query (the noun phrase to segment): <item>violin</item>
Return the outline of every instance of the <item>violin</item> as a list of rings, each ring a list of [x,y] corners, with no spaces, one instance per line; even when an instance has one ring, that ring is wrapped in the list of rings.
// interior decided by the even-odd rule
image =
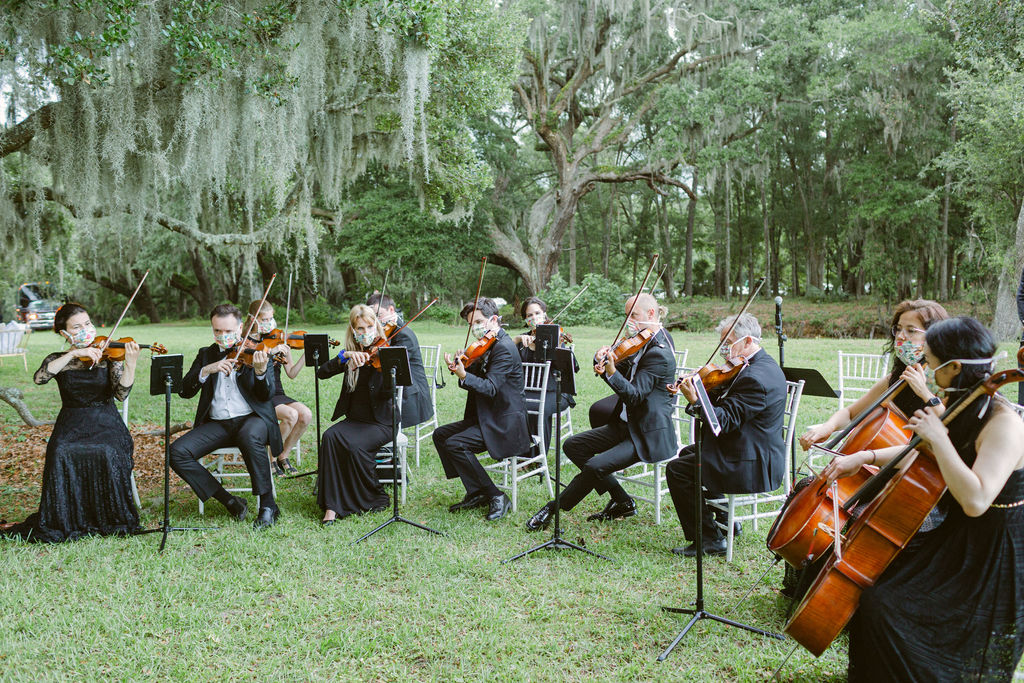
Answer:
[[[108,343],[108,336],[97,336],[90,346],[103,349],[102,359],[117,361],[123,361],[125,358],[125,345],[135,341],[132,337],[125,337]],[[155,343],[153,344],[140,344],[140,349],[150,349],[152,354],[166,354],[167,350],[163,345]]]
[[[636,354],[648,344],[654,337],[656,333],[649,328],[644,327],[637,334],[630,337],[624,338],[618,342],[609,350],[608,355],[613,355],[616,364],[624,359]],[[600,375],[603,371],[604,359],[599,360],[595,359],[595,372]]]
[[[672,384],[667,387],[670,392],[674,394],[680,390],[684,381],[695,376],[699,376],[706,389],[709,393],[722,388],[733,380],[750,362],[743,356],[732,356],[719,366],[710,362],[693,373],[680,377]]]
[[[276,328],[270,332],[264,333],[261,337],[261,342],[265,344],[268,349],[284,344],[293,349],[304,349],[304,339],[307,332],[302,330],[297,330],[288,334],[287,339],[285,339],[283,330]],[[332,347],[336,347],[340,345],[340,341],[332,338],[328,338],[328,345]]]
[[[484,336],[471,344],[462,352],[458,354],[448,366],[453,375],[455,371],[456,364],[461,361],[464,368],[467,368],[489,351],[497,339],[497,333],[492,331],[487,331]]]
[[[284,364],[286,361],[280,352],[284,350],[279,348],[279,344],[273,344],[269,345],[262,341],[256,342],[250,338],[246,338],[243,347],[235,354],[234,358],[240,364],[236,368],[243,366],[253,367],[254,363],[254,353],[257,351],[262,351],[268,354],[270,360],[279,365]]]

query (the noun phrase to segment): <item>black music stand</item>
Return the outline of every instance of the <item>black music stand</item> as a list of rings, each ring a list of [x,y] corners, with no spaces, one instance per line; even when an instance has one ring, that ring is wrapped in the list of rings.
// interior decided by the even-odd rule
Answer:
[[[316,444],[317,458],[317,469],[288,477],[289,478],[299,478],[313,475],[318,473],[321,465],[321,432],[319,378],[319,370],[321,362],[325,362],[329,359],[328,342],[328,334],[318,334],[306,333],[304,339],[304,356],[306,365],[314,369],[315,387]]]
[[[828,382],[818,370],[809,368],[782,368],[787,381],[794,382],[805,381],[802,396],[815,396],[829,398],[840,398],[840,393],[832,388]],[[797,470],[797,458],[796,447],[797,439],[794,438],[791,444],[791,475],[795,478]]]
[[[366,539],[393,523],[398,522],[405,523],[437,535],[444,535],[443,533],[421,524],[401,517],[399,513],[399,488],[398,465],[399,459],[398,444],[400,413],[400,407],[397,396],[397,386],[412,386],[412,381],[408,351],[405,347],[386,347],[379,347],[381,371],[390,376],[391,382],[392,417],[392,448],[393,516],[355,541],[353,545]]]
[[[704,503],[702,484],[702,456],[701,451],[703,422],[706,421],[712,433],[716,436],[722,431],[715,413],[710,409],[711,403],[701,379],[695,375],[694,383],[698,396],[701,410],[695,417],[696,424],[695,455],[695,515],[696,537],[695,541],[697,594],[693,609],[683,608],[663,607],[663,611],[693,615],[690,620],[657,660],[664,661],[692,627],[700,620],[709,619],[765,636],[783,640],[784,636],[761,629],[708,612],[704,608],[703,569],[703,545],[702,514]]]
[[[154,356],[152,360],[149,392],[154,396],[163,394],[165,398],[164,467],[164,487],[163,520],[159,528],[143,530],[140,534],[163,533],[158,552],[163,553],[169,533],[173,531],[185,531],[215,529],[219,527],[175,527],[170,525],[169,510],[170,439],[170,410],[172,392],[180,391],[183,368],[183,356],[179,354]]]
[[[557,348],[559,325],[538,325],[535,346],[541,351],[540,356],[545,361],[552,360],[551,371],[555,379],[555,407],[556,423],[554,432],[555,436],[555,464],[553,533],[550,539],[538,545],[502,561],[502,564],[509,563],[542,549],[574,549],[612,562],[612,559],[566,540],[561,537],[560,520],[560,499],[562,486],[560,480],[561,448],[562,374],[570,379],[570,387],[566,391],[575,395],[573,372],[572,355],[570,351]],[[544,415],[538,415],[538,421],[544,421]],[[552,339],[551,329],[555,333]],[[542,330],[549,327],[551,330]]]

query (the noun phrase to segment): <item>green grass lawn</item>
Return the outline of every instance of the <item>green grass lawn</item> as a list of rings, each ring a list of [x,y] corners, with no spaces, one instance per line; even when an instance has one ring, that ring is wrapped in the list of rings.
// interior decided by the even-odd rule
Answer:
[[[545,552],[506,566],[499,561],[548,538],[545,534],[528,534],[522,524],[546,499],[541,486],[524,483],[518,513],[489,525],[475,512],[452,515],[445,508],[464,493],[458,481],[446,481],[428,439],[402,514],[445,532],[440,538],[404,525],[393,526],[357,547],[351,542],[389,516],[381,512],[321,529],[310,478],[280,482],[278,495],[283,514],[278,526],[261,534],[231,520],[216,502],[200,518],[193,494],[172,474],[172,517],[178,525],[218,525],[218,530],[173,534],[163,555],[156,555],[159,536],[89,539],[54,547],[0,541],[0,680],[88,679],[423,680],[765,680],[791,649],[792,643],[766,639],[710,621],[699,623],[665,663],[654,660],[686,622],[661,610],[661,605],[688,606],[695,598],[695,565],[668,552],[683,541],[670,502],[658,527],[647,504],[637,517],[608,525],[583,521],[606,502],[593,495],[563,519],[566,537],[616,559],[611,564],[576,552]],[[725,615],[772,560],[764,545],[766,526],[748,528],[739,540],[733,564],[711,557],[705,570],[707,610]],[[11,358],[0,367],[0,386],[19,386],[37,417],[53,419],[60,405],[55,385],[33,386],[31,376],[45,354],[60,347],[56,335],[38,332],[30,340],[29,374]],[[797,339],[786,343],[786,365],[817,368],[833,383],[837,377],[836,350],[879,352],[878,340]],[[615,329],[572,329],[583,370],[576,376],[581,392],[572,418],[578,430],[586,427],[588,405],[610,392],[587,368],[594,349],[614,336]],[[782,568],[777,566],[732,617],[771,631],[784,627],[786,602],[777,594]],[[125,328],[122,333],[185,354],[186,369],[198,348],[212,342],[208,326],[183,324]],[[799,648],[782,674],[783,680],[844,680],[847,650],[844,636],[819,660]],[[131,401],[131,423],[163,424],[163,398],[145,395],[150,360],[144,359]],[[449,351],[463,343],[465,330],[427,322],[413,324],[422,344],[440,344]],[[690,348],[689,365],[702,363],[715,348],[716,336],[676,333],[677,349]],[[465,394],[451,381],[437,394],[441,423],[461,418]],[[799,429],[834,411],[837,401],[809,397],[801,403]],[[145,524],[155,527],[162,511],[157,482],[146,481],[142,512]],[[296,381],[285,380],[287,393],[313,406],[313,374],[306,369]],[[338,381],[321,383],[323,429],[337,395]],[[10,490],[0,481],[0,516],[19,520],[25,510],[12,511]],[[192,420],[196,402],[174,399],[172,421]],[[316,460],[312,425],[304,444],[303,470]],[[19,421],[12,408],[0,403],[0,425],[11,430]],[[778,353],[773,337],[768,339],[769,353]]]

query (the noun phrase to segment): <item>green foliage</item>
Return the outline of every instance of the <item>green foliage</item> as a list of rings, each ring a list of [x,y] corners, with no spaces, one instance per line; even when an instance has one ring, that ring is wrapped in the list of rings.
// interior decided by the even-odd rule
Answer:
[[[584,285],[588,289],[559,317],[558,322],[566,326],[587,325],[606,325],[623,317],[625,298],[620,288],[608,280],[596,274],[591,273],[584,276],[582,284],[571,288],[559,275],[554,276],[545,290],[539,296],[548,305],[548,314],[552,316],[562,309],[580,290]]]
[[[304,307],[305,319],[312,324],[325,326],[334,325],[338,325],[340,321],[345,321],[348,319],[347,310],[344,311],[337,307],[331,305],[322,297],[317,297],[313,303]]]

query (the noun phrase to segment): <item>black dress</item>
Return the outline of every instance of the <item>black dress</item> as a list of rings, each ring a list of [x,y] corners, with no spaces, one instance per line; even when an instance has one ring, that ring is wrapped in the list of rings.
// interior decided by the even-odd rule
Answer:
[[[376,470],[376,455],[380,448],[391,441],[392,425],[377,420],[373,414],[369,381],[373,370],[367,366],[360,371],[345,419],[335,424],[324,433],[322,441],[318,494],[318,504],[322,510],[333,510],[339,519],[355,514],[386,507],[390,498],[380,485]]]
[[[936,529],[914,538],[919,542],[901,552],[872,588],[865,590],[850,626],[849,675],[850,681],[908,681],[1011,680],[1024,648],[1024,505],[998,508],[1024,500],[1024,469],[1013,471],[991,508],[977,518],[968,517],[954,500],[944,520]],[[959,450],[965,462],[972,464],[975,455],[972,442]]]
[[[56,376],[62,404],[47,445],[39,512],[2,533],[32,541],[59,542],[90,535],[125,535],[139,530],[139,520],[132,496],[133,440],[114,404],[114,398],[124,401],[132,388],[120,386],[123,363],[103,361],[90,371],[80,359],[73,359]],[[34,378],[36,384],[42,384],[54,377],[45,367],[61,354],[55,353],[47,356]]]
[[[286,395],[283,389],[281,374],[281,365],[276,362],[272,364],[275,382],[275,392],[272,398],[272,403],[275,408],[280,405],[285,405],[298,402],[297,400]]]

